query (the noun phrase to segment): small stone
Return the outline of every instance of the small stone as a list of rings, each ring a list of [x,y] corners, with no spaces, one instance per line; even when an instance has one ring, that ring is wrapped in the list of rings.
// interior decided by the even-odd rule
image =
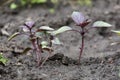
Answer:
[[[69,64],[69,58],[66,56],[65,55],[62,59],[62,64],[67,65]]]
[[[95,74],[95,71],[91,71],[91,74]]]
[[[109,58],[108,60],[109,61],[107,62],[112,64],[113,62],[113,58]]]
[[[49,60],[62,60],[62,59],[64,56],[64,54],[58,53],[49,58]]]
[[[18,66],[21,66],[23,64],[19,62],[15,64]]]

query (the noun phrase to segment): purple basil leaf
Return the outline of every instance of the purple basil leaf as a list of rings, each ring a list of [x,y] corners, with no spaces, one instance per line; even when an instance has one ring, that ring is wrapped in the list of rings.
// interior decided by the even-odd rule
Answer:
[[[24,23],[26,24],[24,25],[26,25],[30,28],[32,28],[34,26],[35,22],[33,21],[28,21]]]
[[[20,26],[23,30],[25,32],[29,32],[29,31],[28,27],[24,26]]]
[[[78,25],[82,24],[85,20],[85,16],[80,12],[74,11],[71,16],[75,23]]]

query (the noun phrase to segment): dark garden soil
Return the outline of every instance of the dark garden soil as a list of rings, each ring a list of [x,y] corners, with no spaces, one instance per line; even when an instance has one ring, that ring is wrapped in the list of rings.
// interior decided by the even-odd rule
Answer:
[[[63,1],[56,10],[54,14],[53,14],[49,12],[49,8],[45,5],[38,6],[31,8],[27,8],[18,10],[13,12],[13,11],[6,9],[0,12],[0,30],[1,28],[0,35],[0,52],[3,52],[5,57],[9,59],[8,63],[5,65],[0,64],[0,80],[120,80],[120,37],[109,31],[112,29],[120,29],[120,1],[118,0],[93,0],[93,5],[91,6],[81,6],[74,4],[76,3],[69,4],[64,0]],[[31,52],[24,54],[20,53],[25,47],[30,46],[30,44],[24,36],[20,36],[9,42],[7,42],[7,40],[8,36],[14,33],[14,32],[21,31],[20,27],[19,26],[23,24],[26,20],[30,18],[36,21],[36,28],[41,26],[44,25],[49,25],[49,26],[57,29],[58,28],[65,25],[69,26],[76,29],[80,29],[79,28],[75,26],[74,22],[73,22],[70,17],[71,13],[75,10],[77,10],[82,12],[89,16],[92,20],[93,22],[97,20],[101,20],[106,21],[114,25],[112,28],[101,28],[97,29],[95,28],[91,28],[88,33],[85,37],[85,47],[84,52],[82,56],[80,65],[77,65],[77,62],[79,54],[79,49],[81,42],[81,38],[79,34],[74,32],[65,32],[58,36],[63,44],[64,45],[56,45],[54,46],[55,50],[51,56],[43,66],[42,68],[38,67],[36,61],[36,57],[35,53]],[[3,31],[1,30],[5,30],[10,34],[7,34]],[[42,55],[46,56],[45,53]],[[22,40],[26,40],[27,41],[22,41]],[[90,26],[89,24],[88,29]]]

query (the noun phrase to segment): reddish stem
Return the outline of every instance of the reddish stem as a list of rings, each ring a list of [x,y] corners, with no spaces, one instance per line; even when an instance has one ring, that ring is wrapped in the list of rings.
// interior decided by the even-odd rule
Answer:
[[[84,37],[85,31],[84,33],[84,28],[82,28],[81,37],[82,35],[82,40],[80,50],[79,59],[78,63],[80,63],[80,60],[83,52],[84,46]]]
[[[35,41],[32,41],[32,44],[36,53],[37,57],[38,66],[40,63],[40,57],[38,49],[36,43],[35,45]]]
[[[37,38],[37,46],[36,44],[37,48],[38,56],[37,54],[38,60],[38,65],[42,64],[41,63],[41,57],[42,59],[41,54],[42,52],[41,45],[39,45],[39,40]]]
[[[33,47],[36,53],[38,65],[40,65],[41,61],[41,49],[39,47],[38,40],[36,39],[32,39],[34,38],[34,34],[33,34],[31,29],[29,29],[30,31],[30,36]],[[36,44],[36,42],[37,42],[37,43]]]

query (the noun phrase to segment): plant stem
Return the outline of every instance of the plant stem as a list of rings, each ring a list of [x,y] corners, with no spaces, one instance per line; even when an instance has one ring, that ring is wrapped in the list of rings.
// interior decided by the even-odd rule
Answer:
[[[31,28],[30,30],[30,34],[31,42],[36,53],[38,65],[40,65],[41,61],[41,49],[39,47],[38,40],[36,39],[34,39],[34,33],[33,35]]]
[[[41,64],[40,66],[41,68],[48,59],[50,55],[48,53],[48,55]]]
[[[80,64],[80,60],[83,52],[84,46],[84,28],[82,28],[81,37],[82,35],[82,40],[80,50],[79,59],[78,64]]]
[[[40,65],[41,59],[41,54],[40,56],[41,52],[38,48],[38,46],[37,46],[35,41],[37,40],[34,41],[31,41],[36,54],[37,60],[38,65]]]
[[[37,43],[36,43],[38,55],[37,54],[38,60],[38,65],[42,64],[41,63],[41,59],[42,59],[41,55],[42,51],[41,49],[41,45],[39,45],[39,40],[37,38]]]
[[[42,67],[46,61],[47,61],[49,57],[52,52],[52,50],[51,48],[48,55],[42,63],[41,66]],[[52,42],[51,41],[53,40],[53,36],[51,36],[50,39],[50,47],[52,47]]]
[[[37,49],[35,42],[32,41],[32,44],[34,48],[35,52],[37,56],[37,58],[38,66],[40,63],[39,59],[40,61],[39,56]]]
[[[41,50],[39,49],[37,49],[36,53],[37,51],[37,57],[38,65],[42,64],[41,63]]]

